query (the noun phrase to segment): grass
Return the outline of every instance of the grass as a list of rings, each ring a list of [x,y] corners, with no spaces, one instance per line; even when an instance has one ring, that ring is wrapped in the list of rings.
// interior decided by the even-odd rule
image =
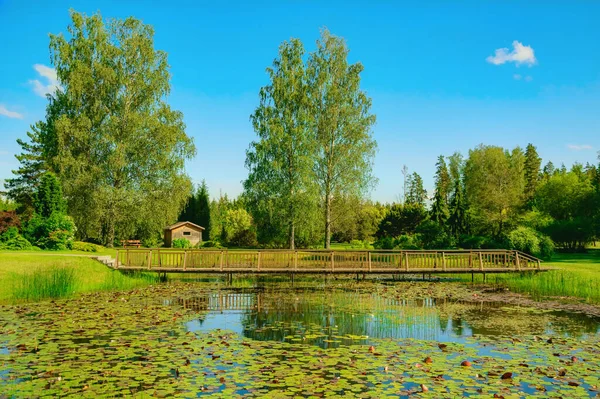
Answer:
[[[157,275],[144,273],[126,274],[112,270],[87,256],[76,256],[71,252],[61,254],[54,252],[28,252],[6,251],[0,253],[0,303],[20,301],[33,301],[45,298],[51,298],[68,296],[79,293],[99,291],[132,289],[149,285],[157,281]]]
[[[488,282],[509,288],[511,291],[530,294],[537,299],[545,297],[565,297],[576,298],[589,303],[600,304],[600,249],[588,249],[588,253],[562,253],[556,254],[552,261],[544,262],[542,266],[555,268],[558,270],[534,274],[509,274],[488,276]],[[479,282],[482,277],[478,276]]]

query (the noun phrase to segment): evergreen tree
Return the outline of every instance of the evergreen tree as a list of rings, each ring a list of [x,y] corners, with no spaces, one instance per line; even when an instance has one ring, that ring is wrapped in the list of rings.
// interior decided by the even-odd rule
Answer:
[[[547,180],[554,175],[556,170],[555,169],[554,165],[550,160],[543,168],[542,174],[542,178],[545,182]]]
[[[427,199],[427,192],[423,186],[423,181],[421,177],[418,173],[414,172],[409,176],[408,183],[408,190],[406,198],[406,204],[418,204],[424,206]]]
[[[463,192],[463,188],[460,180],[456,180],[454,190],[450,205],[450,215],[448,221],[449,229],[456,238],[467,231],[467,207]]]
[[[204,179],[199,187],[198,185],[197,191],[189,198],[188,202],[179,217],[179,221],[189,221],[205,228],[203,235],[203,240],[210,240],[212,236],[211,231],[212,224],[211,221],[211,214],[208,188]]]
[[[527,145],[525,155],[525,200],[529,208],[531,208],[533,199],[540,179],[540,173],[541,159],[538,154],[535,146],[531,143]]]
[[[36,213],[44,218],[48,218],[55,212],[62,214],[66,213],[66,203],[63,197],[61,185],[57,177],[51,172],[47,172],[41,176],[39,187],[34,195],[34,204]]]
[[[439,155],[436,165],[437,168],[435,178],[435,192],[430,214],[432,220],[433,220],[441,226],[443,226],[448,218],[448,202],[450,178],[444,157]]]
[[[58,152],[55,122],[66,110],[66,98],[62,92],[58,91],[52,96],[48,94],[48,104],[46,108],[46,120],[35,122],[27,133],[28,141],[17,139],[18,144],[22,150],[21,154],[15,156],[20,164],[19,168],[11,172],[16,176],[6,180],[5,187],[8,191],[8,197],[20,204],[20,213],[29,213],[27,209],[32,209],[35,191],[40,182],[41,177],[46,171],[56,172],[54,165],[54,159]]]

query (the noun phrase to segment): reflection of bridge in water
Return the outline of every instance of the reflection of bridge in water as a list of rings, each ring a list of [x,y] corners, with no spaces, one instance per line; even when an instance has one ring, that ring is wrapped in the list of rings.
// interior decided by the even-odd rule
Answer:
[[[214,328],[233,329],[249,338],[284,341],[292,335],[301,337],[317,334],[320,340],[329,339],[340,339],[344,336],[367,336],[373,338],[413,338],[417,339],[451,341],[463,336],[477,335],[506,335],[522,333],[518,329],[519,321],[529,326],[528,334],[544,334],[552,325],[547,315],[526,313],[500,309],[504,304],[461,302],[447,300],[423,299],[411,300],[387,297],[376,294],[356,291],[268,291],[244,292],[219,291],[191,298],[177,298],[174,302],[183,307],[206,314],[197,322],[201,324],[208,320],[207,329]],[[595,334],[598,330],[598,322],[578,320],[578,327],[571,331],[577,335],[585,332]],[[498,317],[504,317],[506,322],[500,329],[496,322]]]

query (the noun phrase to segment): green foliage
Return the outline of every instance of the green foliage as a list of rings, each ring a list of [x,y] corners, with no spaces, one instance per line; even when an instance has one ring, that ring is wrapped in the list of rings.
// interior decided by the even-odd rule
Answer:
[[[43,249],[60,250],[71,249],[73,244],[74,238],[75,226],[72,218],[66,215],[54,212],[50,217],[46,218],[36,214],[28,223],[24,230],[25,237],[31,242]]]
[[[90,252],[98,252],[103,250],[105,248],[103,246],[87,242],[75,241],[72,243],[72,247],[71,249],[75,251]]]
[[[464,196],[464,189],[459,178],[455,183],[455,185],[450,204],[449,217],[447,223],[450,231],[456,238],[468,231],[468,220],[467,205]]]
[[[172,240],[172,247],[175,248],[183,249],[192,248],[192,245],[190,241],[184,238],[180,238]]]
[[[481,145],[469,152],[469,157],[466,163],[464,181],[466,192],[466,199],[473,212],[474,221],[479,232],[497,238],[501,237],[507,228],[510,221],[518,212],[523,204],[524,176],[524,154],[517,146],[511,153],[500,147]]]
[[[415,250],[422,249],[421,243],[418,236],[406,234],[402,234],[397,237],[393,238],[388,236],[379,238],[373,245],[375,249],[394,249]]]
[[[408,177],[406,199],[406,204],[413,205],[417,205],[424,206],[427,199],[427,191],[424,189],[422,177],[417,173],[413,171],[413,174]]]
[[[436,166],[435,185],[435,192],[433,201],[430,212],[430,219],[442,226],[445,224],[449,217],[448,200],[450,193],[450,184],[451,182],[445,160],[443,156],[439,156]]]
[[[540,179],[540,175],[541,159],[538,154],[535,146],[531,143],[526,146],[524,171],[525,175],[525,198],[529,206],[531,207]]]
[[[453,238],[442,225],[432,220],[427,220],[419,225],[416,230],[421,247],[425,249],[442,249],[451,248],[455,245]]]
[[[0,233],[0,249],[9,250],[27,250],[32,249],[32,245],[29,241],[19,234],[17,227],[12,226],[7,228],[7,229]]]
[[[41,177],[39,186],[38,186],[34,196],[34,208],[36,213],[42,217],[47,218],[54,213],[66,213],[66,203],[63,197],[61,185],[55,174],[50,172],[46,172]]]
[[[508,248],[519,250],[541,258],[550,259],[554,252],[554,246],[551,240],[546,236],[531,228],[521,226],[507,234],[507,238]]]
[[[265,218],[269,222],[260,227],[267,229],[273,225],[273,233],[278,232],[286,238],[290,249],[294,249],[296,245],[296,235],[307,215],[307,210],[316,208],[318,203],[317,190],[312,173],[315,150],[315,141],[309,126],[310,109],[307,96],[308,92],[304,61],[304,47],[298,38],[280,44],[278,56],[267,70],[270,80],[270,84],[260,89],[259,97],[261,101],[251,117],[252,124],[259,140],[251,143],[246,158],[246,166],[249,170],[249,175],[244,184],[245,194],[249,199],[253,215],[261,219]],[[279,212],[269,214],[270,208],[277,208]],[[283,239],[283,237],[270,237],[274,239]]]
[[[408,203],[404,205],[400,204],[394,204],[381,221],[376,235],[378,238],[385,237],[396,237],[405,234],[411,234],[415,232],[418,225],[422,223],[427,217],[427,213],[424,207],[419,204],[410,204]]]
[[[66,99],[67,108],[54,123],[58,151],[54,162],[66,196],[69,200],[69,211],[78,225],[78,237],[98,239],[110,247],[119,239],[142,238],[155,235],[177,218],[191,190],[190,178],[184,173],[184,162],[195,154],[193,142],[186,134],[182,114],[171,109],[166,102],[170,89],[167,53],[154,49],[153,28],[133,18],[108,20],[106,25],[99,14],[89,16],[71,11],[72,24],[68,29],[69,35],[50,35],[51,58]]]
[[[317,50],[310,55],[307,64],[309,113],[312,117],[310,123],[316,144],[314,171],[324,205],[324,216],[325,248],[330,248],[331,231],[334,215],[332,215],[332,199],[341,195],[354,195],[361,197],[369,190],[376,181],[372,173],[372,167],[377,145],[373,137],[372,127],[377,119],[371,112],[372,99],[360,88],[361,79],[360,75],[364,68],[361,63],[349,64],[348,59],[349,50],[344,40],[331,34],[327,29],[322,29],[321,38],[317,42]]]
[[[179,216],[179,221],[188,221],[204,227],[203,238],[207,240],[211,238],[211,217],[210,202],[208,188],[204,179],[199,187],[198,187],[196,192],[189,198],[187,203],[183,210]]]

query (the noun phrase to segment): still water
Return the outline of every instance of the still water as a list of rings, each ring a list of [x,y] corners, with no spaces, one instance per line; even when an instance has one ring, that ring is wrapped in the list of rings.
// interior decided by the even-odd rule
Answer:
[[[349,344],[366,344],[371,339],[387,338],[398,339],[413,339],[464,343],[466,338],[474,336],[541,335],[547,334],[578,337],[600,334],[600,320],[577,314],[504,305],[500,303],[467,302],[430,298],[413,300],[392,298],[378,293],[336,289],[332,290],[303,289],[299,290],[255,289],[212,292],[200,296],[174,299],[169,302],[199,311],[199,317],[186,323],[186,328],[192,332],[211,331],[217,329],[233,331],[250,339],[315,344],[325,348]]]

